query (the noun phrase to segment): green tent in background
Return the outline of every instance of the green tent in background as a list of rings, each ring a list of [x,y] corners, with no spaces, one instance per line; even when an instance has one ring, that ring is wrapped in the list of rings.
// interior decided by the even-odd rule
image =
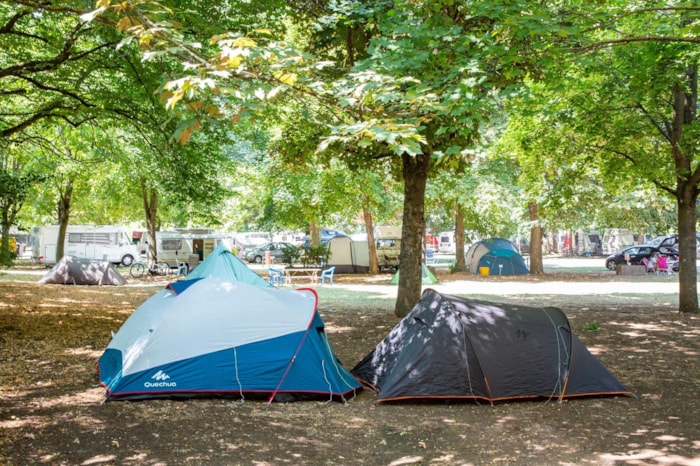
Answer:
[[[422,284],[427,285],[434,284],[438,282],[438,280],[432,272],[428,268],[425,264],[422,264]],[[398,285],[400,271],[397,271],[396,273],[390,281],[389,284]]]
[[[214,277],[226,280],[244,282],[249,284],[258,286],[271,287],[272,285],[248,267],[230,251],[228,247],[223,243],[219,243],[215,249],[191,272],[187,275],[187,279]]]

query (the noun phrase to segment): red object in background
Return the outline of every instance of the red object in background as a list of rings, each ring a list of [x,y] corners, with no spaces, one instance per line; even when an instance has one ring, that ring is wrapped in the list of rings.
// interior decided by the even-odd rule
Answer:
[[[438,245],[438,241],[436,236],[428,234],[427,236],[426,234],[426,246],[432,248],[437,249]]]

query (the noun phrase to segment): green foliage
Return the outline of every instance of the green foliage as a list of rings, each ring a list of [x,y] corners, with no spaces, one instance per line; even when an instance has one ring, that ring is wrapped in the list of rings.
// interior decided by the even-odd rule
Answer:
[[[304,249],[294,246],[286,246],[282,248],[282,252],[281,259],[283,263],[291,267],[297,262],[302,255]]]
[[[309,246],[308,248],[304,248],[304,253],[301,257],[301,260],[304,267],[315,266],[320,266],[323,264],[327,263],[330,252],[327,245],[322,244],[317,246]]]

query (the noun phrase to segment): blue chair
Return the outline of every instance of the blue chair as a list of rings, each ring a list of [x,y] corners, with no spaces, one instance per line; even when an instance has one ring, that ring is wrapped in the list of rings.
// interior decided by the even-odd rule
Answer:
[[[274,286],[277,285],[284,285],[285,280],[284,275],[284,273],[280,270],[272,268],[268,268],[269,276],[269,280],[270,284]]]
[[[333,277],[335,269],[335,266],[327,269],[323,271],[322,272],[320,276],[321,284],[324,284],[326,277],[329,281],[329,285],[333,285]]]

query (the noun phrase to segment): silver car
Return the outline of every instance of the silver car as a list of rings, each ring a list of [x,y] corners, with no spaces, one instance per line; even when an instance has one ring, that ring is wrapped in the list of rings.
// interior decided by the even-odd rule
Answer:
[[[286,248],[295,248],[293,244],[285,242],[270,242],[257,247],[243,253],[243,258],[250,263],[262,263],[266,257],[266,253],[269,252],[270,256],[275,262],[279,262]]]

